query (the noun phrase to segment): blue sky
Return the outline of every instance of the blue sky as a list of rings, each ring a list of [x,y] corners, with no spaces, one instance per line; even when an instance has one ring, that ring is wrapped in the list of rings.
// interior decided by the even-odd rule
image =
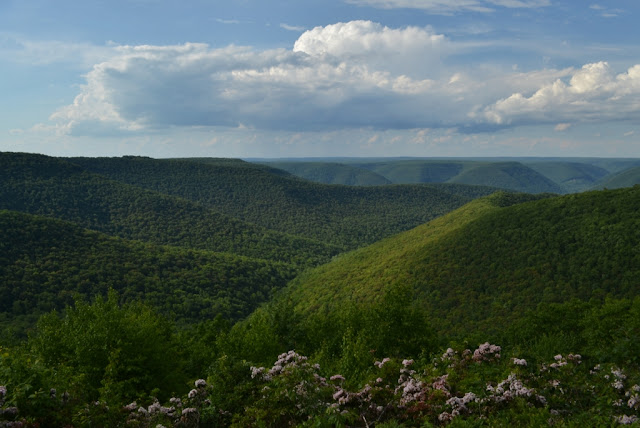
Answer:
[[[189,156],[262,157],[342,156],[596,156],[640,157],[640,3],[636,0],[328,0],[235,1],[201,0],[3,0],[0,4],[0,150],[44,153],[52,155],[113,156],[132,154],[156,157]]]

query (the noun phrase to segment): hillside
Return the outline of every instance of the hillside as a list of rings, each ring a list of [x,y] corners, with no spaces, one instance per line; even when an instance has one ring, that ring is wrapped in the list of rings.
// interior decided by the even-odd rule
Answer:
[[[530,168],[543,175],[562,187],[564,193],[573,193],[583,191],[592,188],[597,182],[610,174],[608,171],[600,167],[586,163],[572,162],[537,161],[524,163]]]
[[[326,313],[349,301],[372,302],[381,297],[384,290],[400,286],[414,289],[422,306],[427,309],[435,329],[452,334],[465,335],[477,331],[492,334],[540,303],[565,302],[573,298],[584,300],[601,299],[606,296],[632,298],[637,295],[637,278],[640,273],[640,255],[636,250],[640,244],[640,220],[637,215],[640,205],[640,187],[613,191],[594,192],[549,198],[512,205],[500,194],[477,200],[449,214],[417,228],[340,257],[331,263],[308,272],[292,281],[289,297],[299,313],[309,315]]]
[[[273,291],[282,287],[296,272],[287,264],[218,253],[155,245],[115,238],[81,228],[68,222],[0,209],[0,329],[10,326],[19,329],[33,326],[37,317],[53,309],[60,310],[73,303],[75,295],[90,300],[99,295],[105,296],[110,287],[120,294],[122,301],[144,301],[169,317],[173,316],[180,323],[196,323],[220,315],[234,322],[248,315],[261,303],[269,299]]]
[[[363,174],[367,172],[395,184],[442,183],[451,183],[486,186],[508,190],[532,193],[564,193],[564,188],[538,171],[520,162],[499,160],[479,160],[467,159],[449,160],[427,159],[368,159],[360,160],[354,158],[342,160],[345,163],[325,162],[301,159],[294,162],[277,161],[263,162],[271,166],[280,167],[295,175],[317,182],[331,182],[339,184],[366,184],[374,178]]]
[[[634,186],[635,185],[640,184],[640,166],[636,166],[606,177],[592,187],[595,189],[614,189]]]
[[[159,244],[223,252],[290,263],[303,267],[320,264],[339,252],[338,248],[309,239],[267,230],[262,227],[236,219],[191,201],[140,188],[85,171],[82,167],[60,159],[40,155],[0,153],[0,208],[57,218],[73,222],[83,227],[116,236]]]
[[[485,185],[508,190],[530,193],[562,193],[562,188],[543,175],[528,167],[518,162],[498,162],[486,164],[481,163],[465,169],[460,173],[447,181],[452,183]]]
[[[486,187],[449,184],[357,187],[319,184],[273,172],[272,168],[240,161],[222,161],[201,159],[185,160],[162,160],[134,157],[119,158],[74,158],[69,161],[88,170],[122,182],[186,199],[224,214],[277,231],[298,235],[348,249],[357,248],[419,225],[461,206],[472,199],[492,193],[495,189]]]
[[[466,162],[448,161],[418,160],[392,160],[379,161],[360,163],[355,163],[354,165],[380,174],[394,183],[439,183],[446,182],[461,172],[465,168]]]

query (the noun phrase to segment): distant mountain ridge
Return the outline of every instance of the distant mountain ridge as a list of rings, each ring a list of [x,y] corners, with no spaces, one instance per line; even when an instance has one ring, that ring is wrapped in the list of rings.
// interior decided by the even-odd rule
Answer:
[[[605,177],[596,184],[592,189],[614,189],[628,187],[640,184],[640,166],[636,166]]]
[[[148,158],[127,157],[123,158],[72,158],[68,161],[108,178],[158,192],[186,199],[229,216],[273,230],[305,237],[347,249],[353,249],[416,226],[454,209],[475,198],[495,192],[496,188],[451,184],[426,184],[363,187],[318,184],[292,176],[279,170],[238,160],[233,161],[201,158],[170,160],[159,160]]]
[[[605,179],[632,167],[640,166],[640,159],[592,158],[497,158],[310,158],[288,159],[256,159],[252,161],[284,170],[312,181],[352,185],[371,185],[378,184],[382,178],[396,184],[419,183],[457,183],[493,186],[501,189],[531,193],[574,193],[589,190]],[[366,175],[364,171],[376,174],[373,179]],[[343,171],[339,175],[336,171]]]

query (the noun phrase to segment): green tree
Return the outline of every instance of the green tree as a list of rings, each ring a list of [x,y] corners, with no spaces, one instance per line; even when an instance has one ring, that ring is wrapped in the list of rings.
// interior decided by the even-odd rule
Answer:
[[[90,400],[101,399],[115,404],[152,395],[164,398],[182,389],[185,382],[178,345],[174,335],[172,324],[155,313],[148,307],[140,303],[133,303],[120,306],[116,292],[110,291],[107,298],[98,297],[92,305],[77,300],[75,308],[67,308],[65,316],[61,318],[54,312],[44,316],[39,320],[36,331],[29,341],[34,353],[49,367],[71,369],[76,375],[75,394],[79,394]]]

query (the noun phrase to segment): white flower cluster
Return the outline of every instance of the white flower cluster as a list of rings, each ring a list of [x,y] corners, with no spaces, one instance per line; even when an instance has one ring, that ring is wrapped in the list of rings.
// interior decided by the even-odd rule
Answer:
[[[628,407],[635,410],[640,410],[640,395],[638,394],[640,391],[640,385],[636,384],[631,388],[631,390],[626,392],[626,397],[629,397],[627,404]]]
[[[408,368],[415,362],[412,360],[403,360],[403,366],[400,370],[400,375],[398,381],[398,386],[395,390],[396,393],[401,393],[400,404],[403,406],[413,402],[424,401],[426,394],[424,383],[413,376],[417,373],[413,370]]]
[[[385,358],[381,361],[376,361],[374,364],[376,367],[381,368],[387,363],[392,360],[389,358]]]
[[[449,360],[455,357],[456,353],[452,348],[448,348],[445,352],[441,357],[441,360],[444,361]]]
[[[499,383],[497,386],[487,385],[486,389],[491,394],[488,398],[493,401],[500,402],[509,401],[516,397],[531,397],[535,390],[531,388],[526,388],[522,382],[523,381],[518,380],[515,374],[511,373],[508,378]],[[545,399],[541,396],[538,396],[539,401],[543,401],[541,399]]]
[[[501,347],[497,345],[493,345],[486,342],[483,344],[479,345],[479,347],[474,351],[473,356],[473,360],[478,362],[496,360],[500,358]]]
[[[578,365],[582,363],[581,359],[581,355],[577,354],[570,354],[565,357],[560,354],[554,355],[554,362],[547,367],[544,363],[541,368],[541,372],[545,372],[549,369],[558,369],[561,367],[567,366],[568,362]],[[590,372],[593,374],[596,372],[592,371]]]
[[[259,376],[265,381],[270,381],[272,377],[280,374],[288,368],[292,368],[302,363],[308,365],[306,361],[308,358],[299,354],[292,350],[279,355],[277,360],[269,371],[265,373],[266,369],[263,367],[256,367],[252,366],[250,367],[251,373],[251,377],[255,378]]]
[[[154,401],[152,404],[145,408],[144,406],[138,406],[137,402],[135,401],[125,406],[122,408],[130,413],[127,422],[131,424],[142,423],[146,420],[152,420],[157,416],[163,415],[171,419],[177,418],[179,414],[174,406],[168,407],[162,406],[158,401]]]
[[[611,384],[611,386],[615,388],[616,390],[620,391],[624,389],[624,380],[626,379],[626,375],[622,372],[622,370],[616,368],[612,368],[611,371],[615,379]]]
[[[615,418],[616,420],[619,424],[630,425],[635,423],[639,420],[637,416],[633,415],[629,416],[627,415],[623,415]]]
[[[524,359],[512,358],[512,361],[514,365],[523,366],[527,366],[527,361]]]
[[[12,419],[16,417],[18,413],[18,408],[14,407],[2,408],[6,400],[7,390],[6,386],[0,385],[0,417],[5,416],[9,419]],[[21,422],[9,422],[5,423],[0,420],[0,427],[20,427],[22,426]]]
[[[444,412],[439,415],[438,418],[441,422],[446,422],[450,421],[458,415],[463,414],[470,413],[470,411],[466,405],[472,402],[479,402],[478,396],[472,392],[468,392],[462,397],[452,397],[447,400],[445,404],[452,407],[451,412]]]

